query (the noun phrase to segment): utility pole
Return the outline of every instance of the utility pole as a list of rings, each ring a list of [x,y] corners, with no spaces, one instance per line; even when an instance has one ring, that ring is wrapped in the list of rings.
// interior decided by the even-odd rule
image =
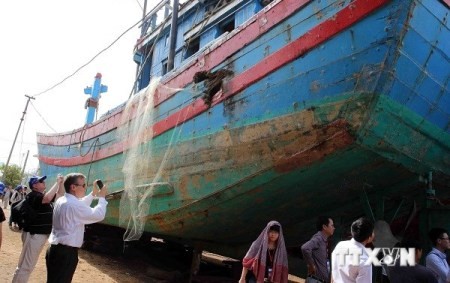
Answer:
[[[19,126],[16,133],[7,161],[4,169],[4,173],[6,173],[7,168],[9,164],[14,148],[19,132],[23,121],[30,101],[32,99],[34,100],[35,98],[31,96],[26,95],[24,96],[28,98],[27,100],[25,108],[23,112],[22,118],[20,120]]]
[[[27,153],[22,169],[21,174],[21,178],[23,178],[24,172],[27,162],[29,154],[29,150],[28,149]]]

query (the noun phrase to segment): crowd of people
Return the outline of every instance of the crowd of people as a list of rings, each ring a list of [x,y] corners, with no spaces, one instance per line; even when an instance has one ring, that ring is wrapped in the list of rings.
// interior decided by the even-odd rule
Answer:
[[[372,262],[383,262],[383,260],[374,259],[372,254],[373,242],[376,236],[373,222],[366,218],[362,217],[354,221],[351,226],[351,239],[339,242],[330,254],[328,240],[334,233],[335,227],[331,217],[320,216],[317,221],[317,232],[305,243],[300,247],[307,266],[307,274],[306,283],[332,282],[337,283],[368,283],[373,282],[373,267]],[[450,250],[449,232],[442,228],[434,228],[429,231],[429,237],[433,245],[432,249],[426,257],[426,267],[419,264],[423,249],[419,242],[407,240],[398,242],[394,247],[399,248],[414,249],[414,255],[413,264],[403,265],[398,261],[391,263],[385,263],[382,267],[388,270],[387,275],[382,282],[401,283],[450,283],[450,271],[445,252]],[[270,221],[256,240],[252,244],[243,260],[243,267],[239,283],[269,282],[288,283],[288,267],[287,254],[281,224],[275,221]]]
[[[22,230],[22,248],[18,263],[12,279],[13,283],[24,283],[28,282],[31,274],[46,243],[49,243],[46,253],[47,282],[56,283],[71,282],[78,263],[78,250],[82,245],[84,237],[84,225],[101,221],[105,218],[107,203],[105,197],[107,193],[106,185],[99,189],[98,184],[99,180],[94,181],[92,192],[86,196],[86,177],[79,173],[71,173],[64,177],[59,175],[55,183],[50,189],[46,191],[46,176],[32,176],[28,183],[31,192],[26,193],[26,186],[18,185],[6,203],[11,204],[11,209],[17,203],[25,199],[33,211],[33,216],[29,218]],[[0,224],[6,220],[3,210],[0,206]],[[92,208],[91,204],[94,199],[98,199],[98,203]],[[3,199],[3,207],[8,208]],[[0,230],[0,249],[2,239]],[[15,229],[12,224],[10,219],[11,229]]]
[[[30,191],[27,195],[27,186],[18,185],[15,189],[5,188],[3,196],[3,208],[14,205],[25,198],[37,215],[22,229],[22,249],[12,282],[27,282],[46,242],[50,243],[46,252],[47,282],[54,283],[71,282],[78,263],[78,249],[82,246],[84,237],[84,225],[101,221],[105,218],[107,203],[105,197],[107,193],[107,187],[99,188],[100,180],[95,180],[91,194],[86,195],[86,177],[79,173],[72,173],[64,177],[59,175],[55,183],[50,189],[46,190],[46,176],[32,176],[28,183]],[[373,242],[376,236],[374,223],[368,219],[363,217],[355,220],[351,225],[351,239],[339,242],[330,253],[329,240],[335,232],[334,220],[328,216],[319,216],[316,225],[317,232],[305,243],[301,246],[302,255],[306,263],[307,273],[306,283],[326,282],[343,283],[359,282],[368,283],[373,281],[373,261],[381,262],[372,255]],[[382,282],[403,283],[401,282],[450,283],[450,271],[446,254],[450,249],[449,232],[442,228],[433,228],[428,232],[433,247],[426,257],[425,266],[419,264],[423,249],[422,244],[416,241],[394,241],[389,248],[395,247],[399,248],[414,249],[414,264],[404,265],[398,263],[382,265],[384,275]],[[250,247],[242,262],[243,267],[239,283],[260,283],[265,282],[288,283],[288,258],[281,224],[276,221],[270,221]],[[2,209],[0,206],[0,223],[6,220]],[[97,206],[91,207],[91,203],[96,197],[98,201]],[[2,238],[0,228],[0,248]],[[10,218],[9,225],[13,224]]]

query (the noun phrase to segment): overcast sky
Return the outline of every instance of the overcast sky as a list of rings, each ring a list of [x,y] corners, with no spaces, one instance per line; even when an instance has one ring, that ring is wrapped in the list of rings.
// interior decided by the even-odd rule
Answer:
[[[0,101],[1,109],[0,150],[0,163],[6,163],[27,100],[24,95],[36,95],[57,83],[72,73],[106,47],[142,17],[142,0],[79,0],[75,1],[55,0],[22,0],[20,1],[0,1],[0,18],[1,34],[0,57],[0,78],[1,86]],[[139,34],[138,26],[129,32],[110,48],[94,61],[60,86],[46,93],[37,96],[29,107],[17,139],[10,164],[23,165],[27,151],[30,150],[26,172],[38,167],[37,153],[36,132],[50,133],[71,131],[84,125],[86,114],[84,103],[88,97],[83,91],[86,86],[92,86],[97,71],[103,75],[102,84],[108,85],[108,92],[103,94],[99,106],[99,115],[127,100],[134,81],[136,66],[133,60],[133,48]],[[154,3],[150,0],[149,7]]]

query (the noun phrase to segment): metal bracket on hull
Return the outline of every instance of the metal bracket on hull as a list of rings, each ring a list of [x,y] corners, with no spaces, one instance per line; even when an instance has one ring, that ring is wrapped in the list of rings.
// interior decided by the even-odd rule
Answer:
[[[375,211],[372,209],[372,205],[370,204],[369,197],[364,187],[373,187],[370,185],[365,183],[363,186],[363,190],[360,195],[360,200],[364,210],[365,215],[374,221],[381,220],[386,220],[387,222],[388,215],[385,214],[385,201],[386,199],[381,191],[377,191],[375,198],[375,202],[376,206]],[[398,199],[400,200],[395,200],[397,208],[391,218],[390,223],[392,223],[396,218],[400,210],[405,203],[405,198]]]
[[[365,189],[366,186],[372,187],[371,185],[364,183],[362,192],[360,195],[361,204],[362,204],[365,214],[368,217],[374,221],[376,220],[371,206],[369,200],[367,193]]]
[[[173,185],[167,182],[155,182],[153,183],[145,184],[137,186],[135,187],[139,190],[137,191],[148,193],[148,196],[152,197],[156,197],[165,195],[169,195],[174,193],[174,189]],[[149,193],[145,191],[150,190]]]
[[[137,186],[136,185],[137,192],[138,190],[141,194],[146,193],[147,193],[149,197],[157,197],[165,195],[170,195],[174,193],[174,189],[173,185],[167,182],[155,182],[153,183],[145,184]],[[122,189],[114,192],[106,196],[106,200],[118,199],[121,197],[125,190]],[[147,190],[151,190],[148,193]]]

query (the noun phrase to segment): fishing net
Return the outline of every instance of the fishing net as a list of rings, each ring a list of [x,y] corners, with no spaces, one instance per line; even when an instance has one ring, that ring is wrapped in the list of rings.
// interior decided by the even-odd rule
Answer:
[[[154,189],[161,186],[171,186],[170,182],[164,174],[167,161],[172,153],[173,145],[181,132],[181,127],[175,127],[169,140],[168,143],[158,146],[158,153],[156,156],[153,142],[154,134],[153,136],[152,126],[156,120],[154,108],[154,96],[156,90],[168,92],[176,92],[180,89],[170,89],[159,84],[159,79],[153,79],[145,90],[139,93],[129,100],[123,111],[120,125],[117,130],[119,140],[123,141],[123,166],[122,170],[124,177],[124,188],[120,202],[119,213],[119,225],[127,229],[123,237],[124,241],[129,241],[138,240],[141,236],[145,228],[146,221],[150,213]]]

